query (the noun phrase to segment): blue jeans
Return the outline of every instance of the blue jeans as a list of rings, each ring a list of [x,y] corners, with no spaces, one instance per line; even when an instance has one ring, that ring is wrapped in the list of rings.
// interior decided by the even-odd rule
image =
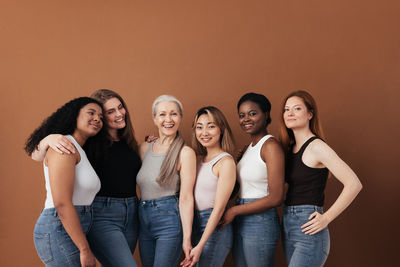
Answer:
[[[201,267],[207,267],[212,266],[214,267],[223,266],[225,259],[229,252],[232,247],[233,239],[232,225],[228,223],[223,229],[219,231],[216,228],[206,243],[203,249],[199,260],[196,266]],[[208,210],[196,211],[195,213],[193,225],[193,232],[196,244],[198,244],[205,229],[209,218],[213,209],[206,209]]]
[[[279,239],[280,233],[280,224],[278,215],[276,209],[273,208],[261,213],[236,216],[234,223],[234,238],[233,255],[235,266],[242,267],[274,266],[275,249]],[[240,205],[254,201],[257,199],[247,198],[249,199],[239,199],[237,204]]]
[[[92,205],[93,213],[93,223],[88,234],[88,240],[91,248],[97,259],[101,262],[102,266],[128,267],[129,266],[136,267],[137,265],[132,255],[136,247],[138,231],[137,206],[137,197],[125,198],[96,197]]]
[[[168,267],[177,266],[182,250],[182,230],[178,206],[178,198],[174,196],[170,196],[157,199],[149,200],[141,200],[139,204],[139,247],[141,260],[144,267],[159,267],[163,266]]]
[[[55,208],[49,208],[43,210],[36,223],[34,230],[34,243],[38,254],[43,263],[48,267],[81,266],[80,259],[80,252],[73,242],[64,228],[59,217],[58,216]],[[89,206],[75,206],[84,234],[85,234],[89,231],[92,220],[91,207]]]
[[[302,232],[301,226],[309,221],[309,216],[316,211],[322,214],[324,209],[321,207],[310,205],[300,205],[298,206],[287,206],[284,208],[283,223],[284,236],[283,241],[284,249],[287,262],[290,267],[297,267],[305,266],[310,267],[319,266],[323,266],[329,253],[330,245],[330,241],[328,228],[325,228],[321,231],[313,235],[307,235]]]

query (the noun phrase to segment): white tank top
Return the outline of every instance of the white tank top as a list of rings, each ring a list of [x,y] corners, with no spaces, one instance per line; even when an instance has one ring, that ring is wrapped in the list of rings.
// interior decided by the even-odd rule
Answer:
[[[231,156],[229,153],[223,152],[222,153],[213,158],[211,161],[205,163],[199,160],[197,166],[197,174],[196,183],[194,189],[194,194],[195,204],[196,210],[204,210],[209,209],[214,207],[214,202],[217,188],[218,178],[212,171],[213,166],[222,158],[226,156]]]
[[[237,172],[238,178],[240,185],[239,198],[261,198],[267,196],[269,193],[268,186],[267,167],[265,162],[261,159],[260,152],[262,147],[266,140],[273,136],[271,135],[267,135],[260,139],[256,145],[250,144],[237,165]]]
[[[80,162],[76,164],[75,168],[74,187],[73,193],[72,202],[74,206],[83,205],[91,205],[93,201],[95,196],[100,189],[100,181],[95,171],[91,165],[84,151],[74,138],[70,135],[65,136],[70,139],[74,144],[77,150],[80,155]],[[48,168],[43,161],[45,179],[46,187],[47,194],[45,204],[45,209],[54,207],[54,205],[49,179],[49,175]]]

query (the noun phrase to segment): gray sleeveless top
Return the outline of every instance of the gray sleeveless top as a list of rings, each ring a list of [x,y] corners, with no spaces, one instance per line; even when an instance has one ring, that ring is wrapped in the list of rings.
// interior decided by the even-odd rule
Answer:
[[[173,196],[177,193],[179,185],[179,176],[177,171],[171,184],[166,184],[161,186],[156,180],[159,174],[162,163],[167,153],[158,154],[153,152],[153,146],[154,142],[152,142],[146,152],[142,161],[142,165],[140,170],[137,176],[137,183],[139,187],[142,200],[148,200],[155,199],[168,196]]]

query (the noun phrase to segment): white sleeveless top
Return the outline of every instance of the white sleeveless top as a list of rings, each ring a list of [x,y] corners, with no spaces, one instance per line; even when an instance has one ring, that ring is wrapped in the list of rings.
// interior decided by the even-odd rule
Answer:
[[[240,185],[239,198],[261,198],[267,196],[269,193],[268,186],[267,167],[265,162],[261,159],[260,152],[262,147],[266,140],[273,136],[271,135],[267,135],[260,139],[256,145],[250,144],[237,165],[237,172],[238,178]]]
[[[194,194],[195,204],[196,210],[204,210],[209,209],[214,207],[214,202],[217,188],[218,178],[212,171],[213,166],[222,158],[226,156],[231,156],[229,153],[223,152],[222,153],[213,158],[211,161],[205,163],[199,160],[197,164],[197,174],[196,181],[194,189]]]
[[[100,189],[100,181],[95,171],[91,165],[84,151],[74,138],[70,135],[65,136],[70,139],[74,144],[77,150],[80,155],[80,162],[75,165],[75,169],[74,186],[72,202],[74,206],[83,205],[91,205],[97,193]],[[43,160],[46,188],[47,194],[45,202],[45,209],[50,208],[54,208],[54,204],[49,180],[49,175],[48,168]]]

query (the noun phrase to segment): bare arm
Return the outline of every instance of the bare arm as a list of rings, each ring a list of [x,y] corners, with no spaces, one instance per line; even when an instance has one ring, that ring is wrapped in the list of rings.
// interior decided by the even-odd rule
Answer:
[[[76,151],[75,147],[70,139],[60,134],[51,134],[42,139],[39,144],[37,149],[32,152],[31,158],[36,161],[43,161],[46,155],[46,153],[49,147],[50,147],[55,151],[61,154],[66,153],[66,154],[75,153]]]
[[[236,167],[233,158],[226,156],[221,159],[213,168],[216,172],[218,179],[217,188],[215,197],[213,210],[208,220],[206,227],[198,244],[192,249],[190,254],[191,258],[191,262],[189,266],[194,266],[199,259],[203,249],[205,245],[217,226],[224,212],[230,196],[234,187],[236,178]]]
[[[321,140],[314,140],[305,151],[303,157],[306,157],[308,153],[311,159],[316,161],[329,169],[336,178],[343,184],[344,188],[332,206],[322,215],[316,212],[310,215],[310,221],[302,226],[304,233],[312,235],[322,230],[340,214],[346,209],[355,198],[362,188],[362,185],[356,174],[353,171],[326,143]]]
[[[284,189],[284,153],[279,143],[275,139],[269,138],[264,144],[261,150],[261,156],[268,166],[267,170],[269,195],[246,204],[234,206],[227,210],[222,221],[222,227],[230,223],[237,215],[241,215],[259,213],[282,204],[283,199]]]
[[[82,266],[96,266],[96,262],[83,231],[75,208],[72,202],[72,198],[74,187],[75,166],[77,162],[79,155],[69,154],[60,154],[52,149],[50,149],[46,155],[46,159],[49,171],[50,183],[55,209],[56,209],[60,219],[66,231],[74,243],[80,251],[81,262]]]
[[[150,145],[150,143],[146,142],[142,142],[144,143],[140,144],[139,149],[139,154],[141,159],[143,160],[144,156]]]
[[[194,205],[193,190],[194,186],[196,177],[196,156],[194,150],[187,146],[182,148],[180,155],[180,164],[179,168],[180,172],[180,189],[179,206],[179,210],[181,219],[183,234],[183,241],[182,246],[185,254],[185,258],[188,259],[191,248],[192,248],[191,244],[192,224],[193,223]]]

